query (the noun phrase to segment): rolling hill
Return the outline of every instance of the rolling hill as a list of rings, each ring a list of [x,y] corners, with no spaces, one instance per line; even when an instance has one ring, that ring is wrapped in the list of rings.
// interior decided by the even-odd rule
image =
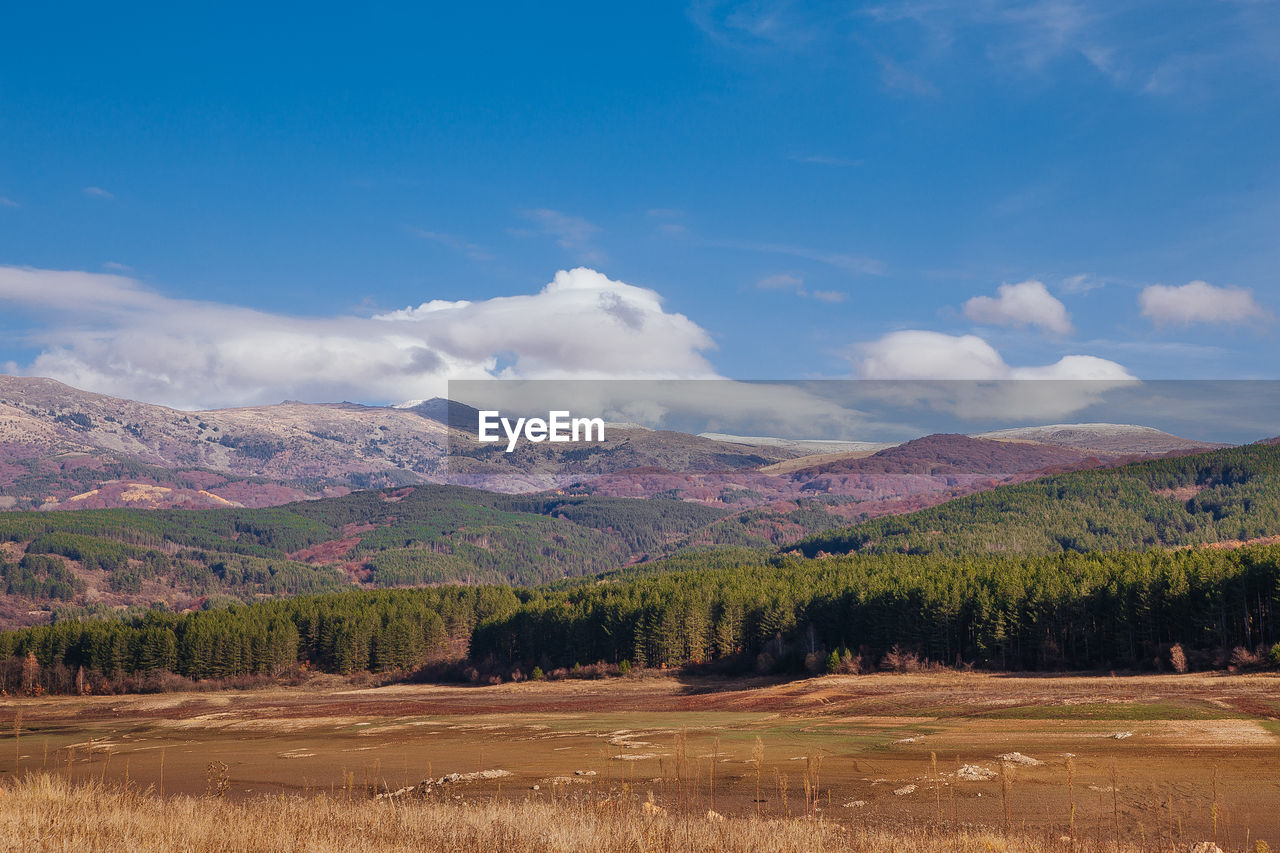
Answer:
[[[46,513],[0,512],[0,625],[46,621],[57,607],[113,608],[159,602],[179,610],[219,596],[243,600],[346,588],[413,586],[448,582],[530,584],[604,571],[674,550],[686,536],[724,515],[724,510],[688,502],[584,497],[511,496],[452,486],[428,485],[356,492],[350,495],[262,509],[158,510],[114,509]]]
[[[1128,424],[1093,423],[1089,424],[1062,424],[1013,428],[978,434],[972,437],[1009,441],[1026,441],[1073,448],[1095,453],[1125,454],[1136,453],[1144,454],[1182,452],[1227,446],[1218,443],[1186,439],[1150,427]]]
[[[1261,444],[1139,462],[1113,468],[1071,472],[1000,487],[906,515],[880,519],[802,539],[795,547],[807,556],[829,553],[1011,553],[1038,554],[1186,546],[1200,543],[1246,541],[1280,534],[1280,446]]]

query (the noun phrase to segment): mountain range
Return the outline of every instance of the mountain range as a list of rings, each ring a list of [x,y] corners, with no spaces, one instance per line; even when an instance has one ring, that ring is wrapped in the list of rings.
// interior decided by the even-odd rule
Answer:
[[[186,508],[265,507],[306,499],[340,496],[361,489],[446,482],[511,494],[546,492],[629,498],[668,497],[741,510],[765,508],[786,514],[817,498],[833,519],[846,521],[905,511],[1047,472],[1113,465],[1145,456],[1195,452],[1212,446],[1140,426],[1095,424],[1019,428],[976,436],[927,436],[900,445],[709,434],[695,435],[625,424],[611,424],[602,443],[526,444],[515,454],[474,438],[475,409],[439,398],[404,407],[286,402],[270,406],[188,412],[78,390],[49,379],[0,376],[0,509]]]

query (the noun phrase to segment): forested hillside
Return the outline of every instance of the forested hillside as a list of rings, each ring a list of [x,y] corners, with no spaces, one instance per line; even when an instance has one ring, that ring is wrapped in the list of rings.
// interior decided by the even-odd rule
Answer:
[[[1169,662],[1171,645],[1179,644],[1193,665],[1249,664],[1274,654],[1280,587],[1280,547],[1154,547],[1260,538],[1280,534],[1280,445],[1256,445],[1105,470],[1069,473],[960,499],[934,509],[867,523],[804,542],[813,559],[756,549],[690,547],[701,536],[758,541],[760,518],[686,502],[569,496],[508,496],[453,487],[411,487],[259,510],[0,514],[0,581],[13,596],[82,603],[95,591],[134,592],[138,603],[179,588],[204,593],[184,615],[174,603],[123,619],[82,619],[83,611],[55,614],[55,624],[2,635],[0,648],[10,678],[34,665],[56,690],[80,668],[107,684],[137,673],[173,671],[194,678],[286,672],[300,666],[335,672],[412,671],[434,658],[451,658],[490,678],[595,663],[659,667],[714,664],[761,671],[896,666],[915,660],[1016,669],[1146,667]],[[408,586],[457,580],[528,585],[333,592],[353,585]],[[778,524],[820,524],[802,507],[777,515]],[[248,602],[275,594],[301,597],[247,605],[217,599],[219,593]],[[675,557],[610,571],[679,548]]]
[[[31,607],[165,603],[172,608],[188,607],[209,596],[226,595],[246,600],[263,595],[291,595],[341,589],[356,584],[387,587],[449,582],[534,584],[569,576],[598,573],[671,550],[686,536],[724,515],[724,510],[686,502],[563,496],[510,496],[457,487],[417,486],[396,490],[359,492],[343,497],[264,509],[178,510],[107,510],[47,513],[0,513],[0,583],[8,613],[0,612],[0,625],[21,622]]]
[[[5,679],[20,678],[24,658],[35,664],[48,689],[65,689],[81,666],[95,679],[166,670],[197,678],[289,671],[301,665],[333,672],[413,670],[443,653],[449,640],[469,641],[469,665],[478,672],[502,676],[593,663],[657,667],[722,662],[729,667],[767,672],[907,666],[917,660],[1005,669],[1077,669],[1169,666],[1171,644],[1178,643],[1193,666],[1248,665],[1279,653],[1280,547],[1254,547],[1236,550],[1198,549],[1023,558],[868,555],[810,560],[731,550],[686,555],[652,568],[529,590],[494,587],[450,587],[310,596],[182,615],[154,612],[125,621],[64,622],[0,635],[0,660],[9,659]]]
[[[1015,553],[1046,554],[1185,545],[1199,543],[1252,539],[1280,534],[1280,447],[1265,443],[1204,453],[1136,463],[1117,468],[1066,473],[1021,484],[1000,487],[906,515],[882,518],[803,539],[795,546],[804,554],[865,552],[874,553]]]

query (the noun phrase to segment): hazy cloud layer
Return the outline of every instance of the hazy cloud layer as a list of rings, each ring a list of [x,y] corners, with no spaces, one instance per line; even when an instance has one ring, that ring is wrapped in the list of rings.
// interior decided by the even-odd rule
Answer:
[[[796,3],[791,0],[694,0],[689,17],[713,43],[747,57],[783,52],[825,62],[855,62],[865,54],[878,65],[883,85],[889,90],[931,98],[957,79],[956,68],[980,67],[988,78],[1010,83],[1082,70],[1120,90],[1154,96],[1199,96],[1223,86],[1241,68],[1273,79],[1277,68],[1273,46],[1278,24],[1274,3],[1256,0],[1203,4],[1158,2],[1154,0],[888,0],[860,4]]]
[[[1051,294],[1041,281],[1029,280],[1016,284],[1004,284],[998,287],[998,297],[976,296],[967,301],[964,307],[964,315],[973,322],[991,325],[1019,327],[1035,326],[1053,334],[1066,335],[1072,331],[1071,317],[1063,303]]]
[[[1213,324],[1252,324],[1269,321],[1273,316],[1255,301],[1252,291],[1245,289],[1220,287],[1198,280],[1179,286],[1153,285],[1144,289],[1139,298],[1142,314],[1158,325],[1174,325],[1185,326],[1198,323]]]
[[[684,315],[666,312],[656,291],[616,281],[585,267],[561,272],[537,293],[472,301],[434,301],[377,316],[297,317],[218,303],[166,297],[124,275],[0,267],[0,308],[24,311],[35,319],[25,343],[42,351],[28,364],[5,364],[5,372],[51,377],[83,389],[186,408],[262,404],[289,398],[313,401],[397,401],[441,395],[449,378],[699,378],[717,375],[703,354],[714,347],[708,333]]]

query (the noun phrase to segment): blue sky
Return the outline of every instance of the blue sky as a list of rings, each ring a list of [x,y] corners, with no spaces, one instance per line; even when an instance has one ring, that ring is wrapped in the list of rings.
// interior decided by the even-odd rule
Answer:
[[[0,370],[50,376],[95,390],[191,408],[315,398],[387,402],[429,395],[449,377],[502,376],[952,377],[1275,378],[1280,206],[1280,5],[1275,2],[1035,2],[888,0],[877,3],[731,3],[263,6],[258,4],[19,7],[7,13],[0,93]]]

